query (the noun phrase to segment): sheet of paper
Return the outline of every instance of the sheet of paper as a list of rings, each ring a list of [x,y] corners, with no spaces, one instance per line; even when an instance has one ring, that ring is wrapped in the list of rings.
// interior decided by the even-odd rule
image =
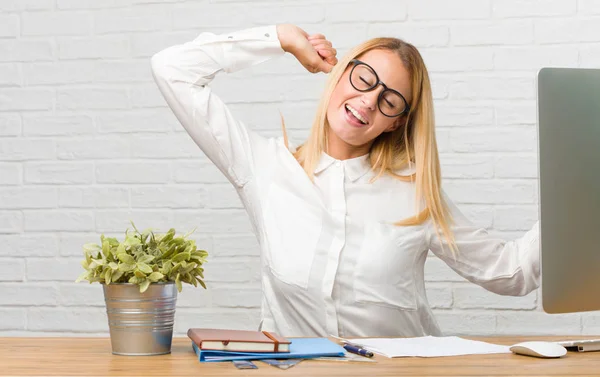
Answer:
[[[499,345],[478,341],[469,340],[454,336],[444,337],[424,336],[426,337],[402,338],[385,338],[343,339],[353,344],[359,345],[375,353],[388,357],[430,357],[453,356],[477,354],[511,353],[509,346]]]

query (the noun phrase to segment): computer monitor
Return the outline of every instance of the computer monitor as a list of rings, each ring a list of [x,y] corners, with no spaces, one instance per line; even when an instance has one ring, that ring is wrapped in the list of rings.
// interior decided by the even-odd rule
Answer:
[[[541,281],[543,310],[548,313],[561,313],[600,310],[600,69],[542,68],[538,74],[538,164],[540,201],[539,205],[541,232],[540,244],[542,277]]]

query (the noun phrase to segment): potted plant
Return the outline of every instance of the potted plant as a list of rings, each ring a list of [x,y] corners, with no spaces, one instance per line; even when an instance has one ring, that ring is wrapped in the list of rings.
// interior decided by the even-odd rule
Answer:
[[[156,355],[170,353],[171,347],[177,292],[181,292],[183,283],[200,285],[206,289],[202,267],[208,255],[205,250],[198,250],[194,240],[186,239],[194,230],[182,236],[176,236],[176,230],[171,228],[166,234],[156,234],[149,228],[140,233],[132,221],[133,231],[126,229],[124,241],[101,235],[100,244],[88,243],[83,246],[84,259],[81,264],[85,270],[76,281],[98,282],[102,284],[105,299],[113,354],[126,355]]]

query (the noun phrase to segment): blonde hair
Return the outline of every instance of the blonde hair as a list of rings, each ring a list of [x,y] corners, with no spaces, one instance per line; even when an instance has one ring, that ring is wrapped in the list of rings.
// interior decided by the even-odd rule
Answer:
[[[326,116],[330,98],[337,84],[352,60],[371,50],[378,49],[388,50],[397,53],[411,77],[412,99],[409,112],[406,116],[406,125],[389,132],[383,133],[374,140],[369,153],[370,166],[376,173],[373,181],[386,174],[403,181],[416,182],[416,215],[396,222],[396,226],[409,226],[422,224],[431,217],[438,237],[442,233],[448,242],[453,253],[458,251],[450,227],[452,220],[448,207],[441,194],[441,172],[435,135],[435,124],[432,93],[427,69],[419,52],[414,46],[397,38],[374,38],[360,44],[347,53],[330,72],[308,139],[293,154],[312,181],[314,177],[314,171],[323,153],[327,148],[329,125]],[[394,173],[400,169],[406,167],[412,168],[414,163],[417,172],[408,176],[402,176]],[[283,117],[282,124],[285,145],[289,148]],[[419,209],[424,198],[425,208]]]

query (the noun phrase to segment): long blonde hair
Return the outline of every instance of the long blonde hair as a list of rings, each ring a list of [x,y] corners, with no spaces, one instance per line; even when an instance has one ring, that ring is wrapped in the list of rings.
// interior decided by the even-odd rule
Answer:
[[[393,131],[383,133],[374,140],[369,153],[369,158],[372,169],[376,172],[375,180],[384,174],[388,174],[397,179],[416,183],[416,215],[396,222],[396,226],[409,226],[423,224],[430,216],[435,226],[435,230],[439,237],[440,231],[448,242],[452,252],[456,252],[457,248],[450,227],[452,220],[449,210],[441,194],[441,172],[436,139],[432,92],[427,69],[419,52],[414,46],[397,38],[374,38],[360,44],[347,53],[329,73],[325,89],[318,106],[316,116],[308,138],[293,154],[312,181],[314,177],[314,172],[323,152],[327,150],[329,126],[326,115],[330,99],[337,84],[349,65],[352,59],[358,58],[370,50],[381,49],[395,52],[401,59],[411,78],[412,101],[405,125]],[[394,172],[406,167],[412,168],[413,163],[417,171],[410,176],[401,176]],[[285,125],[281,118],[285,144],[289,149]],[[423,198],[425,202],[425,209],[420,209]]]

